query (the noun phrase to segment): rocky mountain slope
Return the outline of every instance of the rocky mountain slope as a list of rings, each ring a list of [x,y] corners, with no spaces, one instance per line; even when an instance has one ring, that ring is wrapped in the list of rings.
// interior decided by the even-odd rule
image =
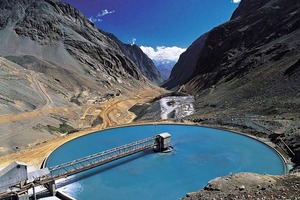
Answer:
[[[296,0],[287,2],[282,0],[264,0],[260,1],[244,0],[234,13],[230,21],[213,29],[207,33],[205,44],[201,43],[196,47],[197,43],[189,47],[196,49],[197,59],[197,63],[194,70],[189,77],[178,81],[176,79],[186,67],[183,63],[185,58],[183,54],[172,72],[171,77],[165,85],[168,88],[184,85],[185,90],[192,94],[202,95],[217,107],[226,109],[231,108],[241,108],[259,113],[285,112],[289,109],[293,111],[299,111],[299,80],[300,73],[299,71],[300,39],[299,35],[300,31],[300,2]]]
[[[87,102],[88,98],[83,98],[87,93],[91,96],[98,96],[108,92],[115,93],[121,91],[125,92],[143,85],[148,84],[142,73],[135,62],[124,54],[116,42],[99,30],[77,10],[69,5],[51,0],[3,0],[0,4],[0,55],[28,70],[28,74],[39,74],[35,76],[45,76],[43,79],[43,85],[48,95],[55,99],[54,103],[66,105],[73,101],[79,104]],[[6,107],[5,111],[20,111],[31,110],[39,106],[38,101],[27,102],[25,93],[16,99],[7,92],[8,88],[1,87],[1,98],[4,103],[0,105],[2,107]],[[22,104],[33,104],[29,107],[16,106],[16,101],[22,102]],[[28,84],[20,87],[30,87],[29,81]],[[44,100],[36,95],[40,102]],[[0,109],[2,113],[5,109]]]
[[[103,121],[100,115],[104,111],[100,104],[114,97],[123,98],[130,98],[134,90],[144,89],[148,87],[152,89],[154,85],[144,74],[148,73],[146,64],[132,58],[146,57],[137,48],[129,46],[126,50],[131,51],[130,57],[122,50],[122,45],[100,30],[76,9],[67,4],[54,0],[0,0],[0,7],[0,133],[0,155],[2,155],[44,142],[48,139],[86,128],[101,126]],[[122,119],[117,121],[121,123]]]
[[[168,88],[179,88],[178,91],[194,95],[196,99],[195,105],[196,113],[186,119],[209,126],[217,126],[245,132],[261,137],[269,138],[283,148],[292,157],[294,162],[300,163],[300,59],[300,2],[296,0],[287,1],[281,0],[242,0],[239,6],[233,14],[231,20],[207,32],[205,41],[198,43],[199,39],[181,57],[164,86]],[[192,61],[192,72],[186,73],[181,79],[175,77],[180,77],[188,66],[185,61],[189,59],[186,54],[191,55]]]
[[[153,61],[136,45],[126,44],[122,43],[117,37],[110,33],[104,33],[108,36],[115,41],[125,55],[131,59],[138,67],[141,71],[148,79],[157,84],[161,84],[163,80],[162,76],[158,69],[155,65]]]

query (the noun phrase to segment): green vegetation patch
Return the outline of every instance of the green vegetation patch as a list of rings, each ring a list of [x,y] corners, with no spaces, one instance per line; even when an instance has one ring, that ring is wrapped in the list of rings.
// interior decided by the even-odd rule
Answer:
[[[47,127],[48,131],[52,133],[57,132],[58,132],[62,134],[69,134],[73,133],[77,131],[76,129],[69,125],[64,122],[61,125],[60,123],[58,128],[51,125],[47,125]]]

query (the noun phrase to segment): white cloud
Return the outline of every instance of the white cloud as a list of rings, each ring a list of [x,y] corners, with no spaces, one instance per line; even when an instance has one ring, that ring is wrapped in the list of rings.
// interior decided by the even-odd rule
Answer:
[[[97,22],[101,22],[102,20],[101,18],[106,15],[107,15],[111,14],[115,12],[114,10],[110,11],[108,9],[104,9],[95,16],[91,16],[89,19],[90,21],[94,23]]]
[[[231,0],[232,3],[240,3],[242,1],[240,0]]]
[[[90,17],[89,20],[94,23],[97,22],[101,22],[103,20],[99,18]]]
[[[96,17],[101,17],[106,15],[111,14],[115,12],[114,10],[110,11],[106,9],[105,9],[101,11],[101,14],[100,11]]]
[[[153,47],[141,46],[141,50],[150,58],[153,60],[161,61],[165,61],[168,60],[177,62],[179,58],[180,54],[187,50],[184,48],[177,47],[175,46],[171,47],[159,46],[154,49]]]
[[[133,46],[135,44],[136,40],[136,38],[132,38],[131,42],[131,46]]]

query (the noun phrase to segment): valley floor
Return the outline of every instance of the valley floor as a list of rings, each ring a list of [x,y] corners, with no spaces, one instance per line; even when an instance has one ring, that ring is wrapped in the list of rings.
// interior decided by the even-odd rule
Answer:
[[[5,131],[0,137],[11,137],[16,139],[21,146],[28,146],[25,148],[21,148],[13,153],[5,153],[6,149],[2,147],[9,144],[2,144],[5,140],[0,139],[0,153],[6,154],[0,157],[0,169],[8,165],[14,161],[18,161],[27,163],[29,167],[35,168],[39,168],[42,164],[45,158],[55,149],[61,145],[75,138],[97,131],[107,128],[112,127],[125,125],[131,123],[135,117],[134,113],[128,112],[129,108],[138,103],[144,103],[161,94],[165,93],[164,89],[156,88],[150,88],[150,87],[131,94],[126,97],[124,96],[114,98],[102,104],[96,104],[83,106],[81,107],[84,111],[80,117],[82,119],[88,118],[91,116],[97,115],[102,118],[102,123],[99,123],[92,127],[83,128],[83,130],[63,136],[56,135],[51,138],[45,137],[37,140],[37,135],[31,133],[26,125],[23,127],[13,127],[13,124],[22,122],[25,124],[30,118],[30,121],[43,120],[42,116],[46,113],[69,113],[73,108],[48,108],[36,111],[23,113],[14,115],[4,115],[0,116],[0,127],[8,124],[12,127],[12,131],[8,130],[5,135]],[[26,142],[29,138],[33,143],[28,145]],[[28,139],[24,140],[25,136]],[[14,148],[14,145],[9,147]],[[30,127],[33,124],[29,124]],[[22,138],[24,142],[22,143]]]

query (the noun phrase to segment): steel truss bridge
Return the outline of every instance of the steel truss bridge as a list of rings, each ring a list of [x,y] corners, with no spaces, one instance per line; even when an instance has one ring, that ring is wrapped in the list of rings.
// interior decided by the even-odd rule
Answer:
[[[150,137],[142,140],[140,140],[127,144],[107,150],[94,154],[78,159],[68,162],[51,167],[49,169],[52,179],[59,179],[64,177],[73,175],[86,170],[105,164],[124,157],[152,148],[157,145],[158,145],[157,140],[155,135],[154,137]]]
[[[120,146],[97,153],[78,159],[47,168],[42,168],[49,173],[39,176],[32,181],[31,181],[19,188],[17,192],[8,192],[0,193],[0,199],[8,198],[14,195],[19,194],[23,194],[32,188],[34,192],[34,187],[41,185],[45,185],[53,196],[54,194],[55,196],[56,190],[55,180],[63,178],[94,168],[102,165],[139,152],[156,147],[162,147],[167,146],[163,142],[162,136],[166,134],[169,139],[171,135],[167,133],[164,133],[159,135],[140,140]],[[34,193],[34,199],[36,199]],[[170,138],[168,141],[170,142]]]

